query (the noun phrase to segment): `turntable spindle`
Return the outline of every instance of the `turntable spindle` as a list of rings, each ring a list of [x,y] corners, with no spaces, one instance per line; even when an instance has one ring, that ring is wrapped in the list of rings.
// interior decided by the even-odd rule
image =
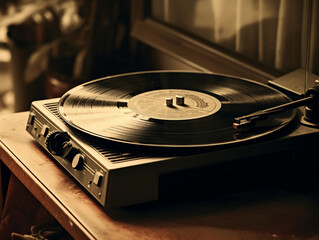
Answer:
[[[182,106],[184,105],[184,100],[185,100],[184,96],[176,95],[176,104]]]
[[[169,107],[173,107],[173,98],[166,98],[166,106]]]

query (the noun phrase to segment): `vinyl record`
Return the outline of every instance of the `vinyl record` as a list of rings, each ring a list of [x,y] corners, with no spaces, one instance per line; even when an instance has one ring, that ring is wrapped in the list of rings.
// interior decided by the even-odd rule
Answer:
[[[59,104],[59,111],[62,118],[72,127],[91,135],[118,142],[140,145],[166,147],[197,147],[226,145],[254,139],[273,133],[288,124],[295,117],[295,111],[291,110],[273,115],[264,120],[258,122],[251,128],[240,132],[232,127],[234,118],[249,114],[253,112],[289,102],[289,98],[278,91],[269,87],[252,81],[221,75],[191,72],[167,71],[150,71],[118,75],[95,80],[75,87],[61,97]]]

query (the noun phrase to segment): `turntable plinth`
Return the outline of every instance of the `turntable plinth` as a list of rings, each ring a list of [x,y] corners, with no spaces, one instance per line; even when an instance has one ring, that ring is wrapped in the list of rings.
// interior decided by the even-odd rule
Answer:
[[[25,130],[24,126],[27,121],[28,113],[19,113],[0,117],[0,156],[1,160],[29,191],[61,224],[75,239],[212,239],[291,239],[313,239],[319,236],[318,224],[319,220],[319,189],[310,191],[285,191],[281,188],[264,188],[203,199],[177,201],[167,201],[119,209],[110,210],[106,213],[48,156]],[[18,212],[18,208],[4,209],[6,221],[2,221],[2,230],[9,225],[13,231],[17,231],[13,227],[21,225],[23,218],[28,218],[20,212],[19,219],[8,218],[9,212]],[[29,215],[29,225],[34,224],[35,218]],[[18,196],[20,200],[25,196]],[[22,200],[19,204],[25,204]]]

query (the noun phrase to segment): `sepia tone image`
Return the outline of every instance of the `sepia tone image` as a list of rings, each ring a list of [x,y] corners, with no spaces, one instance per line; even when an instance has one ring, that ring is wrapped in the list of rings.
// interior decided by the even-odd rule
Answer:
[[[0,0],[0,239],[8,240],[29,239],[160,239],[269,240],[280,239],[303,240],[319,240],[319,168],[317,148],[319,135],[319,0],[120,0]]]

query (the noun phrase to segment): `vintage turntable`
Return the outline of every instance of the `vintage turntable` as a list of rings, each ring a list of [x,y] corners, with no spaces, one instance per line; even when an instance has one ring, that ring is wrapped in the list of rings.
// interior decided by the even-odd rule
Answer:
[[[157,200],[163,194],[178,192],[182,188],[191,192],[198,188],[205,191],[214,192],[214,186],[205,181],[212,180],[216,187],[227,181],[231,184],[243,179],[254,182],[261,172],[273,178],[275,172],[308,166],[312,161],[306,162],[305,151],[310,156],[319,132],[316,128],[300,124],[301,111],[287,107],[284,112],[275,108],[273,112],[255,116],[250,113],[292,102],[290,98],[274,88],[248,80],[227,76],[192,72],[170,71],[149,71],[113,76],[91,81],[71,89],[60,98],[37,101],[32,103],[26,129],[42,147],[46,149],[56,162],[69,172],[103,207],[117,207]],[[308,100],[313,100],[315,94],[311,93]]]

